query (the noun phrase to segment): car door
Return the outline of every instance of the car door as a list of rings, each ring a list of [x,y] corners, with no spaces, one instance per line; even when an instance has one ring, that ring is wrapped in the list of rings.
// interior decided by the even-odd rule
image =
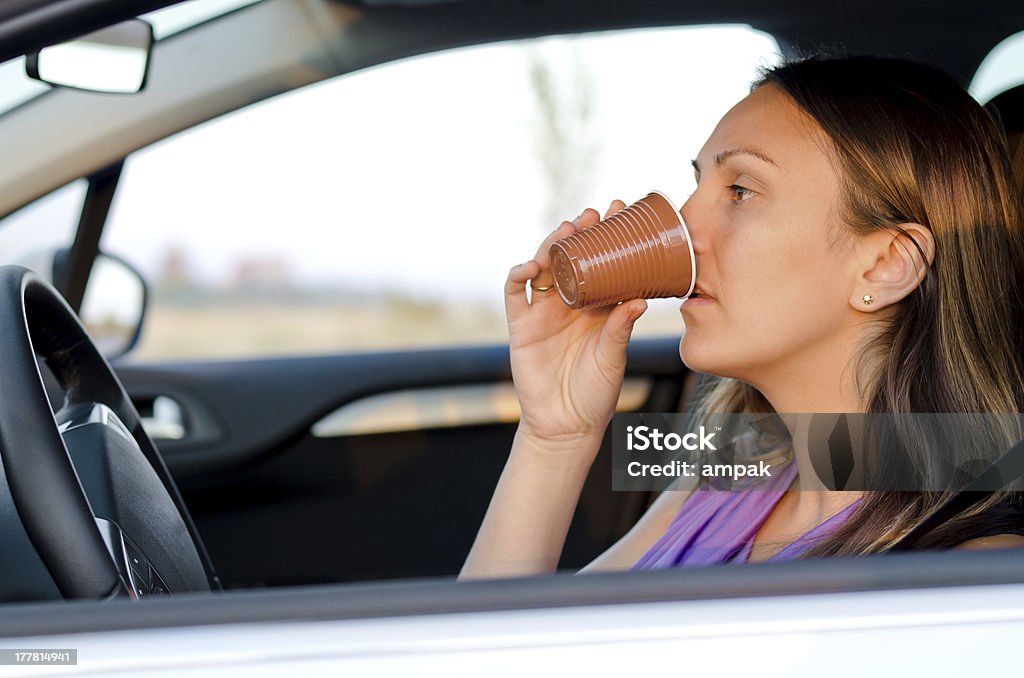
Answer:
[[[614,32],[471,47],[375,67],[280,96],[177,135],[127,157],[100,246],[137,266],[149,282],[150,300],[139,346],[113,363],[169,465],[226,586],[243,587],[456,574],[468,551],[511,444],[519,412],[510,376],[501,298],[502,282],[509,267],[530,257],[547,231],[587,206],[602,208],[613,198],[634,199],[657,187],[683,201],[692,183],[682,153],[695,153],[713,120],[744,93],[758,59],[772,59],[777,48],[772,38],[745,27]],[[687,372],[678,357],[678,300],[655,303],[638,325],[619,407],[625,411],[675,411],[683,398]],[[611,492],[610,451],[606,442],[584,489],[561,565],[581,567],[622,535],[645,509],[649,496]],[[745,54],[716,73],[703,72],[665,92],[658,106],[638,106],[621,97],[628,64],[663,64],[664,70],[633,76],[645,91],[685,76],[674,67],[725,38]],[[710,89],[703,102],[687,101],[688,86]]]
[[[979,552],[947,551],[854,558],[748,564],[741,567],[703,567],[577,576],[555,575],[508,580],[391,582],[374,585],[329,585],[270,591],[234,591],[224,595],[185,594],[145,605],[126,600],[6,606],[0,610],[0,635],[8,648],[40,648],[50,656],[22,656],[23,663],[68,663],[95,674],[166,675],[169,669],[201,676],[221,676],[243,665],[247,675],[278,674],[283,666],[316,676],[493,675],[550,675],[563,665],[604,676],[610,667],[655,674],[683,658],[700,675],[739,671],[791,676],[864,676],[884,667],[883,675],[1001,675],[1020,662],[1015,642],[1024,628],[1024,550]]]

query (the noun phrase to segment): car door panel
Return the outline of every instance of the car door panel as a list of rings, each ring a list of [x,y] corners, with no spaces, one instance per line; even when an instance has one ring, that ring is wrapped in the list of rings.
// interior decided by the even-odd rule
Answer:
[[[499,411],[494,419],[474,415],[462,421],[457,412],[440,426],[437,419],[424,420],[424,426],[314,434],[314,427],[335,411],[383,396],[429,399],[440,387],[487,388],[496,393],[510,385],[507,346],[333,356],[116,366],[128,392],[145,412],[159,398],[171,399],[181,410],[183,430],[179,439],[157,439],[226,586],[263,586],[455,574],[469,549],[503,465],[516,428],[515,418]],[[611,450],[606,439],[584,491],[563,555],[563,567],[580,567],[624,533],[646,507],[646,495],[610,492]],[[685,370],[678,358],[676,338],[636,340],[631,347],[627,382],[644,397],[630,404],[635,411],[667,411],[678,407]]]

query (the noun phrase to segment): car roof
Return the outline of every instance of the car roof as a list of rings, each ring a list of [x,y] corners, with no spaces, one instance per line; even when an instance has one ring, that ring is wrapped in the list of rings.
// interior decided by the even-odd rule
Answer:
[[[803,0],[708,2],[581,0],[367,0],[362,2],[330,0],[265,0],[156,43],[147,91],[135,96],[102,95],[55,89],[0,116],[0,147],[5,149],[5,162],[0,168],[0,216],[68,182],[100,169],[138,149],[187,128],[262,99],[336,75],[407,56],[464,45],[553,34],[668,25],[739,23],[773,34],[786,54],[821,48],[912,57],[940,65],[966,84],[983,58],[999,42],[1024,26],[1024,3],[979,0],[970,4],[916,0],[839,3],[828,6]],[[12,0],[0,9],[0,60],[173,2],[162,0]]]
[[[736,0],[715,3],[672,0],[631,0],[629,4],[614,0],[336,0],[326,3],[354,7],[369,17],[381,17],[393,22],[417,22],[430,33],[458,32],[468,36],[476,33],[481,40],[509,37],[636,26],[721,23],[746,23],[771,33],[788,46],[805,48],[829,43],[857,51],[904,53],[942,66],[961,77],[968,77],[993,45],[1024,26],[1024,4],[1010,0],[976,0],[970,3],[929,0],[864,0],[854,3],[823,3],[813,0]],[[182,0],[5,0],[0,5],[0,63],[24,53]]]

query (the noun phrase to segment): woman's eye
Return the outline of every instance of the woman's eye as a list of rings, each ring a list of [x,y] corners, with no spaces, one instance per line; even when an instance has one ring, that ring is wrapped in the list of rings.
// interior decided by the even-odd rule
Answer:
[[[740,185],[733,184],[726,188],[733,194],[733,202],[741,202],[745,201],[757,193]]]

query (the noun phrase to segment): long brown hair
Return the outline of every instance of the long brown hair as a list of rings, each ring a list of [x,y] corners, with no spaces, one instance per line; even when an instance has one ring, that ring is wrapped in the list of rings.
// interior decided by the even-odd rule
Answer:
[[[1024,413],[1024,367],[1022,361],[1024,314],[1024,249],[1020,197],[1013,183],[1004,137],[997,123],[954,79],[937,69],[905,60],[874,57],[809,58],[765,70],[753,87],[778,87],[820,126],[830,143],[830,154],[842,180],[843,221],[854,236],[915,222],[931,229],[935,242],[935,259],[920,286],[898,304],[898,310],[883,326],[858,359],[858,381],[867,413]],[[868,491],[845,524],[808,550],[803,557],[872,553],[886,550],[944,502],[951,492],[896,492]],[[1022,530],[1019,522],[1024,499],[1019,492],[999,491],[929,535],[920,547],[949,547],[976,536]],[[698,409],[704,412],[771,412],[770,403],[750,384],[723,378],[704,394]],[[1023,435],[1015,419],[995,434],[1006,449]],[[937,462],[923,455],[914,462],[926,466]]]

